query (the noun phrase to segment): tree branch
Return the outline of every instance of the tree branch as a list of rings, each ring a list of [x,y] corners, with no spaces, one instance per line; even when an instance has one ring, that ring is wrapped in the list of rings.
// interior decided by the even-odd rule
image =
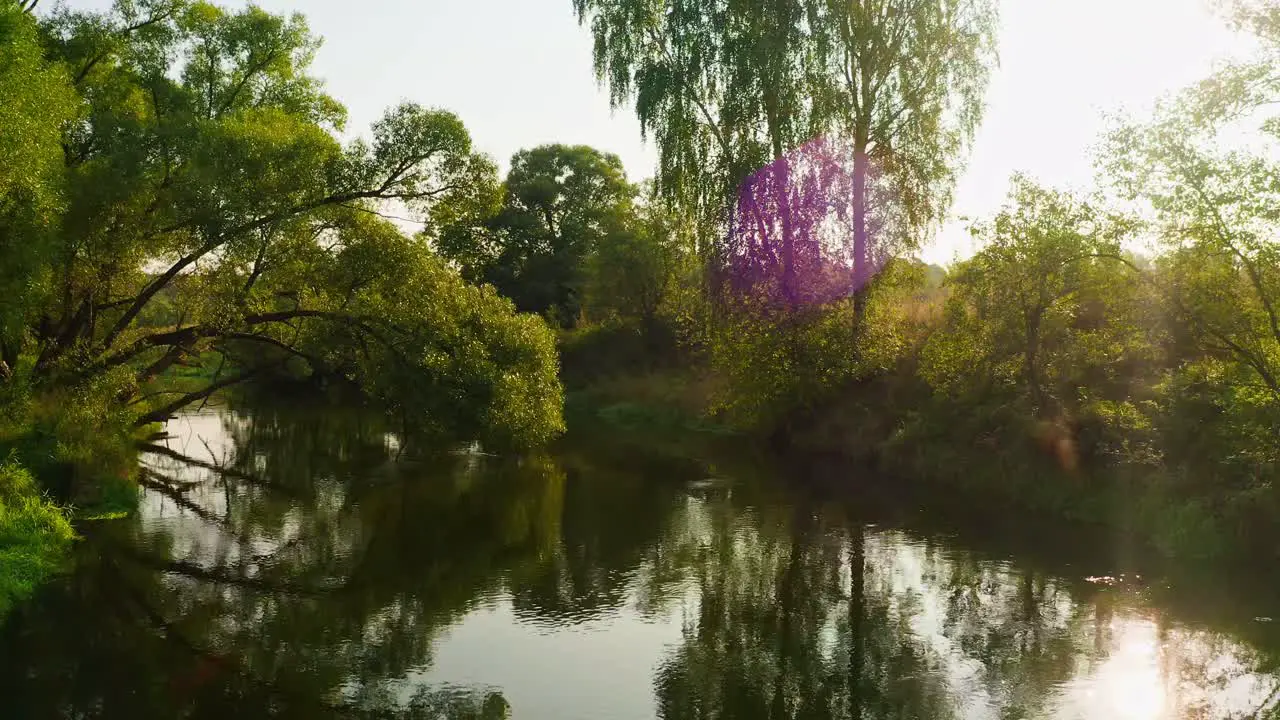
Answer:
[[[1274,306],[1267,294],[1263,282],[1255,264],[1235,244],[1217,205],[1212,203],[1199,183],[1192,184],[1198,195],[1212,213],[1216,232],[1220,239],[1234,256],[1238,258],[1245,268],[1256,293],[1268,317],[1273,338],[1280,343],[1280,319]]]
[[[684,74],[680,73],[680,84],[684,88],[686,95],[697,107],[705,119],[707,124],[725,155],[732,155],[728,143],[719,125],[712,116],[702,99],[684,79]],[[656,29],[648,28],[651,42],[658,48],[672,68],[676,69],[676,64],[669,50],[657,35]]]
[[[278,50],[271,50],[263,61],[254,65],[250,65],[246,70],[244,75],[231,90],[229,95],[220,105],[215,114],[220,116],[230,108],[250,79],[258,73],[265,69],[278,55]]]
[[[184,489],[170,484],[164,476],[144,468],[139,475],[138,482],[140,486],[158,492],[171,500],[179,507],[190,512],[210,524],[221,526],[225,526],[225,519],[221,518],[184,495]]]
[[[174,412],[190,404],[208,397],[225,388],[245,381],[258,374],[265,368],[261,367],[256,367],[212,383],[201,390],[190,392],[158,409],[143,415],[136,419],[133,424],[136,429],[151,423],[164,421],[172,416]]]

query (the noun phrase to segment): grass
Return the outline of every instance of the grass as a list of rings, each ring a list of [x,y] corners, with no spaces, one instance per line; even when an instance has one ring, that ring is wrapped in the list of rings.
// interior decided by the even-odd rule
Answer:
[[[43,497],[30,474],[15,462],[10,460],[0,465],[0,618],[4,617],[15,604],[30,595],[39,584],[64,566],[69,546],[75,537],[66,513]]]
[[[570,390],[566,395],[566,416],[571,426],[599,422],[628,431],[685,432],[731,434],[732,430],[706,414],[714,390],[714,380],[705,375],[683,370],[656,370],[639,373],[625,373],[595,379],[582,387]]]

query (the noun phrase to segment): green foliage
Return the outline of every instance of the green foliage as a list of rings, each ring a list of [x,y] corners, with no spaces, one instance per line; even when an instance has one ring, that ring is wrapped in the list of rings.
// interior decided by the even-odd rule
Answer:
[[[1038,414],[1053,415],[1076,411],[1085,399],[1078,394],[1080,388],[1127,397],[1128,383],[1139,379],[1144,364],[1154,360],[1155,351],[1141,327],[1133,323],[1134,303],[1142,300],[1140,279],[1119,248],[1127,228],[1125,221],[1107,217],[1075,197],[1043,189],[1021,178],[1015,182],[1009,206],[990,223],[973,228],[983,248],[951,273],[944,323],[925,348],[921,374],[938,392],[954,395],[972,391],[1016,397]]]
[[[49,234],[55,231],[65,197],[61,126],[75,118],[79,102],[62,67],[44,61],[35,21],[12,0],[0,1],[0,95],[4,100],[0,105],[0,269],[0,297],[7,299],[0,306],[0,381],[15,369],[27,314],[38,305],[48,290],[50,254]]]
[[[660,154],[656,182],[660,195],[692,216],[710,233],[725,221],[741,181],[754,170],[820,134],[845,142],[852,149],[855,219],[851,250],[857,272],[863,270],[870,255],[869,232],[877,228],[876,247],[913,246],[921,230],[945,214],[960,156],[981,119],[986,82],[994,60],[995,4],[987,0],[911,0],[897,3],[794,0],[754,3],[721,0],[693,4],[663,0],[574,0],[578,17],[592,29],[596,75],[608,85],[614,105],[634,101],[643,132],[654,140]]]
[[[10,459],[0,465],[0,620],[4,617],[16,602],[28,596],[40,582],[59,569],[65,561],[65,554],[75,535],[63,511],[43,498],[32,477],[26,470]]]
[[[1239,364],[1270,397],[1270,402],[1280,404],[1280,244],[1275,237],[1280,225],[1280,191],[1275,184],[1278,166],[1274,152],[1280,136],[1280,117],[1268,109],[1280,96],[1275,76],[1280,64],[1280,27],[1274,2],[1233,2],[1236,25],[1254,32],[1262,44],[1259,56],[1251,61],[1226,64],[1209,78],[1162,105],[1152,122],[1121,127],[1110,135],[1107,169],[1117,189],[1146,209],[1146,218],[1166,249],[1159,266],[1161,286],[1173,310],[1199,346],[1212,355]],[[1259,142],[1246,149],[1228,147],[1225,135],[1254,130]]]
[[[855,322],[856,309],[852,301],[782,311],[761,309],[748,301],[733,307],[717,319],[708,344],[709,367],[725,381],[717,406],[738,427],[769,433],[779,430],[792,434],[807,432],[815,414],[827,411],[834,400],[844,400],[847,387],[896,371],[918,351],[927,314],[921,307],[929,301],[923,297],[924,267],[911,261],[891,261],[868,290],[861,321]]]
[[[854,186],[853,234],[846,239],[855,277],[866,278],[873,230],[876,249],[888,254],[915,246],[924,230],[945,213],[959,160],[981,118],[983,94],[994,55],[995,7],[989,2],[842,3],[802,0],[762,3],[713,2],[697,4],[627,0],[577,0],[575,10],[594,35],[596,74],[609,88],[615,105],[634,101],[643,132],[654,139],[660,155],[655,181],[657,196],[684,213],[698,230],[705,246],[690,253],[709,269],[717,267],[719,237],[742,180],[759,167],[821,134],[849,148]],[[737,425],[767,431],[801,422],[849,384],[898,365],[918,329],[917,320],[889,307],[887,288],[900,286],[890,271],[851,303],[777,313],[750,299],[729,307],[704,290],[701,304],[675,293],[678,335],[691,344],[704,345],[713,372],[723,378],[726,390],[718,405]],[[877,316],[872,317],[873,293],[881,297]]]
[[[99,515],[133,510],[138,486],[132,481],[136,470],[134,410],[116,400],[133,389],[131,372],[118,369],[74,386],[34,392],[24,380],[24,374],[29,368],[20,367],[18,379],[2,387],[9,392],[0,395],[0,454],[19,462],[49,491],[62,502],[73,504],[79,514]]]
[[[659,366],[678,363],[679,358],[673,337],[656,337],[654,332],[634,323],[615,322],[580,326],[571,331],[562,331],[560,345],[562,376],[568,386],[579,386],[610,375],[641,373]]]
[[[405,102],[372,125],[369,140],[341,141],[346,112],[308,70],[319,42],[300,15],[278,16],[253,6],[237,10],[184,0],[121,0],[105,13],[59,7],[38,21],[6,1],[0,19],[0,90],[19,101],[1,109],[0,161],[23,172],[0,170],[0,287],[24,302],[4,305],[1,385],[28,398],[33,428],[54,438],[37,443],[59,462],[78,464],[126,442],[130,433],[238,382],[285,372],[345,375],[409,425],[437,430],[445,426],[501,444],[536,444],[559,432],[561,402],[551,333],[539,320],[523,317],[489,291],[468,287],[422,242],[408,239],[379,215],[392,202],[425,219],[491,202],[495,189],[493,162],[472,150],[470,134],[454,114]],[[170,370],[215,356],[210,374],[189,373],[178,385],[162,380]],[[64,405],[72,410],[40,418],[41,408]]]
[[[594,321],[620,320],[638,323],[652,332],[661,312],[667,311],[673,285],[682,279],[677,275],[686,262],[689,244],[683,236],[688,230],[679,226],[676,219],[654,201],[637,208],[631,227],[599,245],[586,263],[585,306]]]
[[[851,379],[856,371],[854,362],[855,344],[849,329],[852,325],[852,305],[843,305],[837,309],[773,316],[762,313],[739,312],[723,323],[713,337],[710,353],[712,367],[725,378],[727,393],[720,399],[718,410],[724,412],[739,427],[766,431],[786,425],[793,415],[810,413],[815,405]]]
[[[1227,485],[1233,490],[1256,486],[1270,486],[1274,469],[1280,466],[1280,450],[1275,441],[1275,430],[1280,422],[1280,407],[1273,402],[1267,391],[1251,381],[1248,370],[1237,364],[1213,359],[1205,359],[1187,364],[1170,374],[1160,388],[1162,406],[1159,421],[1161,431],[1167,439],[1168,454],[1177,461],[1194,463],[1206,472],[1200,478],[1200,491]]]
[[[502,294],[512,299],[520,310],[544,314],[558,326],[573,327],[581,314],[587,261],[598,249],[609,245],[627,232],[635,189],[627,181],[619,157],[584,146],[546,145],[515,153],[504,187],[506,199],[493,215],[484,216],[495,208],[483,198],[467,197],[463,203],[442,203],[435,217],[441,228],[431,237],[441,255],[457,263],[468,281],[492,283]]]
[[[491,286],[468,286],[436,256],[426,251],[420,240],[407,239],[388,228],[377,243],[353,244],[337,257],[331,269],[336,283],[358,288],[344,299],[345,311],[361,318],[390,318],[393,322],[377,332],[384,341],[365,348],[358,344],[359,326],[326,330],[300,343],[304,353],[321,356],[323,365],[343,368],[409,428],[437,435],[479,438],[501,446],[531,446],[546,442],[561,431],[561,391],[554,337],[537,316],[515,314],[509,300],[499,297]]]

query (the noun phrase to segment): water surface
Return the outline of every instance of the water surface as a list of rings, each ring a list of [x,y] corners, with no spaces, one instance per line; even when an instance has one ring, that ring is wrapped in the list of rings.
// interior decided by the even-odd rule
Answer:
[[[938,529],[932,514],[903,501],[872,502],[856,493],[808,493],[810,469],[768,467],[741,453],[680,454],[592,437],[531,458],[492,457],[468,447],[436,456],[407,453],[378,424],[350,411],[251,411],[214,408],[173,420],[164,452],[144,455],[147,489],[135,518],[86,526],[74,572],[47,588],[0,631],[0,718],[527,718],[535,719],[752,718],[1265,718],[1280,713],[1280,645],[1266,592],[1211,583],[1190,586],[1145,576],[1115,559],[1124,553],[1095,554],[1031,526],[1013,534]],[[835,486],[872,482],[850,470],[835,473]],[[944,517],[965,511],[943,504]]]

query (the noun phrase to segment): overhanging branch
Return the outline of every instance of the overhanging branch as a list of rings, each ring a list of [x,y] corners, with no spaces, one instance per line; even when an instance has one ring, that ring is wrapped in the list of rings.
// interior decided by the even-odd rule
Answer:
[[[192,403],[204,399],[225,388],[241,383],[262,372],[266,368],[256,367],[212,383],[201,390],[190,392],[175,400],[151,412],[145,414],[134,420],[134,428],[142,427],[151,423],[165,421],[178,410]]]

